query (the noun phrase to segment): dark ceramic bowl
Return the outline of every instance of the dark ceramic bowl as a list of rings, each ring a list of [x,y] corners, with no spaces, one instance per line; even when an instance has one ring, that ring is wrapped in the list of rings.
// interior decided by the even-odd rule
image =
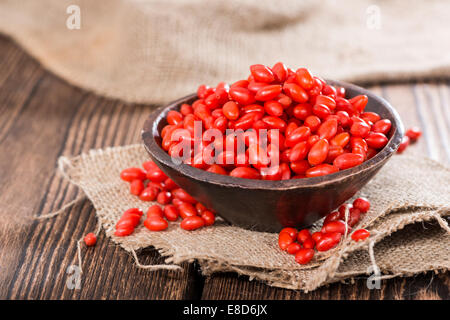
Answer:
[[[195,168],[185,164],[177,165],[172,162],[171,158],[161,147],[160,131],[167,123],[165,118],[169,110],[178,110],[182,103],[192,103],[196,98],[195,94],[182,98],[156,110],[151,114],[145,123],[142,133],[143,142],[153,161],[172,179],[180,186],[205,205],[215,210],[226,220],[238,226],[261,231],[276,232],[285,226],[307,227],[336,208],[350,198],[371,179],[396,151],[404,134],[404,128],[397,112],[387,101],[360,87],[346,83],[334,81],[328,81],[333,84],[345,87],[347,97],[352,97],[363,93],[369,97],[369,102],[365,110],[377,112],[381,117],[389,119],[392,123],[392,127],[388,136],[389,140],[386,146],[371,159],[358,166],[332,174],[319,177],[278,181],[257,180],[236,178],[212,173]]]

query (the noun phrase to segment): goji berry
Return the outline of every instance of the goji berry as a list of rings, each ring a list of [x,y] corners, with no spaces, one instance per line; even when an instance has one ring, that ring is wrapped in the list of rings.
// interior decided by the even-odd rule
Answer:
[[[314,250],[312,249],[307,249],[303,248],[299,250],[298,251],[295,256],[295,261],[300,264],[305,265],[303,264],[307,264],[313,259],[314,255]]]
[[[357,229],[359,230],[355,230],[351,236],[351,237],[354,241],[358,241],[363,240],[369,237],[370,236],[370,232],[365,229]]]
[[[97,238],[95,234],[93,233],[89,233],[84,237],[84,241],[87,247],[88,246],[94,246],[96,244]]]
[[[201,217],[197,216],[192,216],[184,218],[180,225],[180,226],[182,229],[190,231],[198,229],[204,226],[205,224],[204,220]]]
[[[370,203],[368,199],[363,197],[359,197],[353,201],[353,207],[357,208],[358,209],[363,213],[365,213],[369,211],[370,207]]]
[[[414,141],[418,139],[422,134],[422,132],[420,128],[418,127],[411,127],[406,131],[405,135],[408,136],[411,141]]]
[[[333,232],[335,233],[324,233],[320,239],[316,242],[316,249],[319,251],[327,251],[337,246],[340,241],[342,234],[337,232]]]

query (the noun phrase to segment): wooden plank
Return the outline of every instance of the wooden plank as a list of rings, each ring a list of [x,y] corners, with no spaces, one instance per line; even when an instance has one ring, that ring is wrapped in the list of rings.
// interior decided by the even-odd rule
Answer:
[[[249,282],[247,277],[239,277],[234,274],[215,274],[206,278],[202,298],[207,299],[448,299],[448,289],[450,285],[450,278],[447,274],[436,276],[430,273],[409,278],[400,278],[383,281],[381,290],[367,290],[365,278],[356,281],[355,285],[350,285],[338,283],[323,287],[307,294],[268,286],[256,281]],[[439,148],[445,141],[442,136],[447,128],[438,117],[442,111],[439,107],[448,108],[448,103],[443,99],[448,96],[446,91],[449,87],[440,88],[442,94],[438,95],[440,85],[427,83],[415,85],[406,84],[375,86],[369,88],[375,93],[382,96],[392,104],[398,111],[406,128],[416,125],[422,128],[424,132],[424,137],[409,147],[404,153],[409,154],[428,155],[442,161],[448,161]]]
[[[420,117],[420,115],[423,111],[423,106],[417,105],[420,103],[425,103],[418,97],[420,88],[417,88],[418,85],[404,84],[388,85],[384,87],[384,97],[396,108],[399,113],[405,128],[406,129],[413,126],[419,126],[424,132],[423,137],[406,149],[405,154],[416,154],[432,156],[432,152],[427,141],[429,136],[428,131],[428,127]]]
[[[71,275],[66,272],[68,267],[77,263],[76,254],[76,241],[96,227],[95,211],[88,200],[83,200],[56,218],[40,222],[32,217],[54,210],[79,196],[79,189],[70,185],[54,172],[57,156],[77,154],[94,148],[140,142],[139,133],[146,115],[151,111],[151,106],[133,105],[102,98],[73,87],[45,71],[33,60],[28,57],[16,65],[2,83],[0,90],[0,107],[5,111],[0,118],[1,132],[0,174],[1,178],[0,193],[2,223],[0,227],[0,298],[31,299],[177,299],[195,298],[201,294],[195,264],[184,264],[182,273],[166,271],[153,272],[136,268],[132,257],[114,244],[101,233],[96,246],[83,251],[84,260],[81,290],[70,290],[66,284]],[[148,249],[139,255],[143,264],[164,263],[156,250]],[[0,62],[4,53],[14,52],[15,45],[5,38],[0,38]],[[4,59],[14,60],[14,56],[8,56]]]
[[[399,300],[404,299],[408,300],[419,299],[448,299],[448,289],[450,285],[450,279],[447,274],[436,274],[429,273],[425,275],[418,275],[414,277],[393,279],[382,282],[380,290],[375,289],[369,290],[366,285],[366,279],[362,277],[351,284],[337,283],[322,287],[308,293],[304,293],[296,290],[291,290],[271,287],[258,281],[249,281],[248,277],[244,276],[239,276],[234,273],[224,273],[211,276],[206,278],[203,292],[202,299],[208,299],[219,300],[228,299],[232,300],[251,299],[284,300],[366,300],[370,299],[379,300],[383,299],[390,300],[394,299]]]

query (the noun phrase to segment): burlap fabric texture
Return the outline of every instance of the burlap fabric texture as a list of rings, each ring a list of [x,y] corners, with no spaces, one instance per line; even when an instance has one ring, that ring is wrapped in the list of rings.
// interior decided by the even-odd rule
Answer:
[[[123,168],[140,165],[149,158],[141,144],[92,151],[72,158],[62,157],[59,161],[60,171],[73,183],[81,188],[94,205],[99,222],[111,239],[135,256],[138,249],[153,246],[165,257],[168,264],[178,264],[184,261],[198,260],[204,274],[233,271],[278,287],[309,291],[325,284],[379,271],[383,274],[381,278],[410,275],[431,270],[442,271],[450,269],[450,231],[445,216],[450,215],[450,170],[431,159],[395,155],[370,182],[357,194],[369,197],[373,206],[354,228],[368,228],[372,235],[363,242],[354,242],[348,237],[337,247],[327,252],[317,254],[309,265],[302,266],[296,263],[293,256],[281,251],[277,244],[277,234],[250,231],[219,221],[213,226],[190,232],[181,229],[178,222],[172,222],[165,232],[150,232],[142,224],[128,237],[114,237],[114,226],[125,209],[136,207],[146,210],[151,204],[129,194],[128,184],[119,179],[119,174]],[[155,270],[165,266],[147,266]],[[175,269],[173,265],[165,268]]]
[[[392,80],[446,76],[450,75],[450,41],[445,41],[450,33],[450,2],[446,0],[409,1],[401,0],[281,0],[38,0],[0,0],[0,31],[12,37],[48,69],[73,84],[104,95],[134,102],[165,103],[194,92],[199,84],[204,83],[215,86],[220,81],[232,82],[247,76],[249,64],[262,63],[272,65],[279,60],[295,68],[305,66],[317,74],[330,79],[354,81]],[[76,21],[71,6],[79,5],[80,29],[74,29]]]

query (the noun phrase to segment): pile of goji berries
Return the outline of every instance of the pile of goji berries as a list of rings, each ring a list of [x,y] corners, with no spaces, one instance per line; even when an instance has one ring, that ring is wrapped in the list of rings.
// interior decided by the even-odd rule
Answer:
[[[370,208],[370,202],[365,198],[356,198],[352,204],[344,204],[340,206],[338,210],[327,215],[323,223],[322,230],[311,234],[309,230],[305,229],[298,231],[294,228],[285,228],[280,231],[278,241],[280,249],[289,253],[295,256],[295,260],[300,264],[306,264],[310,262],[314,256],[316,250],[320,252],[327,251],[337,246],[341,240],[342,236],[346,234],[351,234],[351,238],[355,241],[363,240],[370,236],[369,230],[359,229],[352,233],[352,228],[360,219],[361,214],[366,213]],[[346,220],[346,211],[348,211]]]
[[[364,111],[369,97],[362,95],[347,99],[345,88],[332,86],[305,68],[291,69],[279,62],[271,68],[258,64],[250,66],[251,73],[247,79],[237,81],[230,85],[221,82],[215,88],[204,85],[198,87],[196,100],[191,104],[182,104],[179,110],[168,111],[167,124],[161,131],[162,146],[172,157],[181,155],[185,163],[210,172],[250,179],[281,180],[314,177],[330,174],[356,166],[371,158],[387,144],[391,123],[389,119],[382,119],[377,113]],[[123,170],[120,175],[122,179],[130,183],[130,193],[139,197],[143,201],[157,201],[159,205],[150,205],[143,225],[153,232],[168,229],[168,221],[177,221],[181,216],[182,220],[180,226],[185,230],[193,230],[214,224],[215,213],[197,201],[165,175],[151,160],[143,163],[143,169],[134,167]],[[306,264],[313,258],[315,250],[326,251],[336,246],[344,233],[350,234],[352,227],[359,221],[360,215],[368,211],[371,204],[365,198],[358,198],[352,204],[345,204],[327,216],[321,231],[312,234],[306,229],[299,231],[293,228],[284,228],[279,235],[279,247],[294,255],[297,263]],[[129,236],[139,224],[144,213],[139,208],[132,208],[125,211],[116,225],[115,236]],[[408,129],[397,152],[402,153],[410,142],[418,139],[422,133],[418,127]],[[180,154],[179,142],[187,142],[191,145],[197,144],[199,153],[191,152]],[[357,242],[370,236],[368,230],[358,229],[350,235]],[[86,245],[91,246],[96,244],[96,235],[90,232],[84,239]],[[195,130],[196,122],[204,132],[200,136],[200,141],[196,141]],[[231,129],[245,131],[243,136],[229,134]],[[222,134],[219,139],[216,135],[207,136],[211,128]],[[239,138],[243,139],[244,150],[238,153]],[[267,134],[265,140],[258,133],[265,130]],[[348,221],[344,222],[346,209],[348,209]],[[204,158],[215,159],[213,164]],[[210,142],[213,148],[207,149]]]
[[[295,71],[287,67],[282,63],[276,63],[272,68],[258,64],[250,66],[251,75],[247,78],[231,84],[221,83],[214,88],[202,84],[197,90],[197,99],[191,104],[182,104],[179,111],[173,110],[167,113],[167,125],[161,130],[162,146],[172,157],[182,157],[184,162],[198,168],[212,172],[242,178],[276,180],[314,177],[329,174],[356,166],[371,158],[387,144],[391,123],[389,119],[382,119],[377,113],[364,111],[369,99],[364,94],[349,99],[345,97],[345,88],[330,85],[319,77],[313,75],[305,68],[300,68]],[[220,138],[202,135],[199,140],[194,133],[194,125],[196,121],[201,123],[202,130],[216,129],[224,135]],[[238,136],[227,134],[228,129],[245,131],[244,137],[245,149],[240,155],[236,150]],[[196,153],[184,154],[177,145],[182,141],[196,143],[195,138],[199,146]],[[267,144],[263,146],[258,137],[254,135],[263,129],[267,129]],[[278,165],[271,167],[276,157]],[[227,143],[233,146],[224,150]],[[216,162],[207,161],[212,156]],[[207,147],[210,143],[213,147],[213,151]]]
[[[120,176],[122,180],[129,182],[130,189],[130,193],[139,197],[140,200],[148,202],[155,201],[159,203],[153,205],[148,208],[144,225],[148,229],[152,231],[161,231],[168,228],[168,221],[177,221],[180,216],[182,220],[180,227],[185,230],[194,230],[206,226],[214,225],[215,219],[215,213],[196,200],[169,178],[165,174],[153,161],[147,161],[142,164],[142,168],[134,167],[125,169],[121,172]],[[131,234],[139,223],[143,214],[142,210],[136,208],[132,208],[125,211],[116,225],[115,236],[127,236]]]

